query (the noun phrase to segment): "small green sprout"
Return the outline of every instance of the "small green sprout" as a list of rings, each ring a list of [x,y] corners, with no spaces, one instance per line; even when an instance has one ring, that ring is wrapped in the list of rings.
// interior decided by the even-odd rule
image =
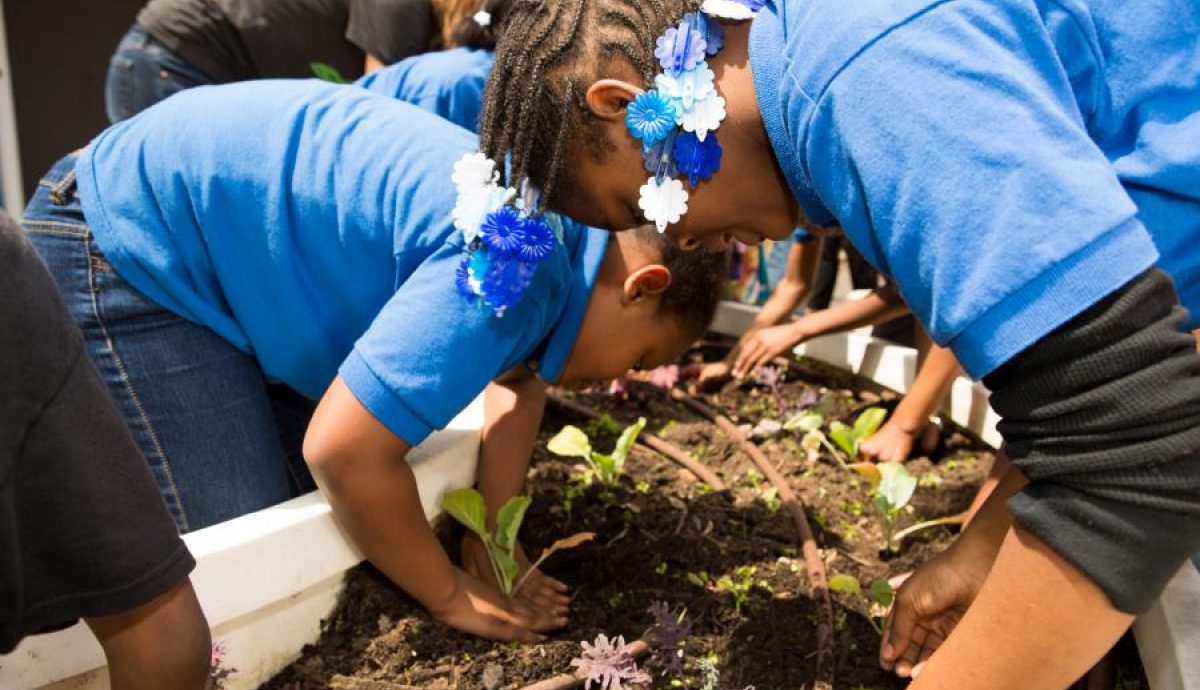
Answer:
[[[895,534],[896,521],[909,504],[917,486],[917,479],[911,475],[903,464],[894,462],[885,462],[872,465],[868,463],[859,463],[854,468],[872,483],[871,499],[882,524],[884,539],[884,548],[890,551],[895,550],[896,545]]]
[[[782,506],[782,502],[778,495],[778,489],[773,486],[763,486],[764,482],[764,477],[756,469],[751,469],[747,471],[746,477],[748,481],[760,495],[769,514],[772,515],[776,514]]]
[[[548,442],[547,449],[556,454],[565,457],[579,457],[589,465],[585,475],[589,482],[596,479],[604,484],[612,486],[617,484],[623,472],[624,464],[633,445],[646,423],[646,418],[639,418],[637,422],[624,429],[618,439],[611,455],[597,452],[593,450],[587,434],[582,430],[572,425],[567,425]]]
[[[751,589],[755,586],[754,576],[757,570],[756,566],[738,566],[732,575],[722,575],[715,583],[715,589],[730,593],[734,599],[735,613],[740,613],[743,606],[747,603]]]
[[[852,428],[839,421],[832,422],[829,426],[829,436],[846,454],[852,460],[857,458],[861,444],[875,433],[881,425],[887,414],[884,409],[877,407],[872,407],[863,411],[858,417]]]
[[[477,535],[483,542],[495,576],[504,594],[510,595],[519,590],[525,578],[513,585],[519,572],[519,567],[516,558],[517,534],[532,499],[522,495],[513,496],[497,511],[495,533],[487,528],[487,509],[482,495],[471,487],[449,492],[442,498],[441,507],[449,514]],[[595,533],[583,532],[554,542],[546,548],[526,573],[526,577],[555,551],[573,548],[593,538]]]
[[[893,601],[895,593],[889,582],[884,579],[876,579],[869,584],[866,590],[862,589],[859,582],[854,577],[844,574],[839,574],[829,578],[828,587],[831,591],[844,593],[863,598],[868,605],[868,620],[874,629],[882,636],[883,632],[883,624],[886,619],[887,611]]]

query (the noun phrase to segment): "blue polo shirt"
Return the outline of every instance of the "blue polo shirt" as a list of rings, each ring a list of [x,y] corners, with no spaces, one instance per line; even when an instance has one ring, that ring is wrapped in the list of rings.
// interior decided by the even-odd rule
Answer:
[[[763,120],[776,155],[797,199],[815,223],[837,220],[865,258],[895,279],[902,295],[938,343],[950,346],[971,375],[984,376],[1160,259],[1192,314],[1188,328],[1200,327],[1200,25],[1200,5],[1193,0],[1081,0],[1069,3],[1047,0],[770,0],[751,26],[751,65]]]
[[[451,169],[462,154],[477,150],[476,136],[414,106],[359,89],[310,80],[248,82],[187,90],[102,133],[79,159],[77,170],[82,207],[99,245],[119,274],[147,297],[184,318],[212,329],[238,348],[255,356],[265,374],[316,400],[339,371],[357,398],[387,427],[413,446],[447,423],[501,373],[534,357],[545,379],[557,380],[577,334],[609,235],[564,221],[564,245],[539,265],[524,298],[502,317],[461,297],[454,282],[464,243],[450,221],[455,195]]]
[[[479,118],[483,105],[483,92],[494,61],[491,50],[456,48],[450,50],[431,52],[411,57],[361,77],[354,84],[376,93],[408,102],[435,113],[471,131],[477,131]]]

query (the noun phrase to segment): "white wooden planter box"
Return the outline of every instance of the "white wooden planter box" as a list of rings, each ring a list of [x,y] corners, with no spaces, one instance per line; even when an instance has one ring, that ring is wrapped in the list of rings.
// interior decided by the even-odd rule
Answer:
[[[192,580],[216,641],[227,649],[225,667],[238,669],[225,683],[227,690],[253,689],[298,657],[302,647],[318,638],[320,621],[332,611],[345,571],[363,560],[336,524],[328,504],[318,492],[195,532],[183,537],[197,561]],[[34,688],[103,690],[109,687],[102,651],[83,623],[61,632],[28,638],[10,655],[0,657],[0,690],[25,690]],[[409,454],[427,517],[431,520],[439,514],[440,498],[446,491],[473,484],[483,415],[481,396],[444,430],[435,434]]]

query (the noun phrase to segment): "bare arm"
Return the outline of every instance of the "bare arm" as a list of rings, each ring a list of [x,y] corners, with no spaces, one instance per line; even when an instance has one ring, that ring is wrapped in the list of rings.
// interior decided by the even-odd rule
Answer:
[[[883,427],[863,443],[861,451],[864,456],[882,461],[903,462],[908,459],[914,440],[925,428],[931,416],[935,414],[948,393],[956,377],[961,373],[961,369],[952,352],[948,349],[933,345],[919,370],[911,388],[898,405]]]
[[[375,56],[369,53],[367,53],[365,57],[364,68],[363,74],[366,75],[383,68],[385,66],[381,60]]]
[[[807,241],[794,241],[790,247],[785,273],[754,319],[750,329],[752,331],[782,323],[788,321],[796,310],[809,296],[824,240],[820,238]]]
[[[908,307],[889,284],[871,291],[867,296],[860,300],[846,302],[830,308],[813,312],[794,322],[766,328],[747,334],[739,344],[739,350],[735,358],[733,372],[735,376],[744,376],[759,366],[767,363],[804,341],[814,337],[883,322],[908,312]]]
[[[304,444],[304,454],[313,474],[343,527],[363,553],[386,576],[428,608],[431,613],[450,626],[479,635],[499,639],[537,640],[534,630],[554,627],[548,617],[537,617],[524,608],[495,595],[479,581],[453,566],[425,519],[413,471],[405,459],[411,447],[372,416],[338,376],[323,397],[313,417]]]

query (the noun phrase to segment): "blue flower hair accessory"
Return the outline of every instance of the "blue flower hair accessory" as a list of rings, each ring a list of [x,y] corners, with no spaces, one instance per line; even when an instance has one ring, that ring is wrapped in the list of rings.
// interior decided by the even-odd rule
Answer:
[[[714,74],[706,59],[717,54],[724,45],[724,30],[718,19],[738,21],[752,18],[765,4],[765,0],[705,0],[700,11],[685,14],[677,25],[671,26],[657,39],[654,54],[664,71],[654,77],[654,87],[639,95],[627,108],[626,123],[634,137],[641,141],[646,170],[652,174],[640,191],[639,205],[646,219],[654,223],[660,232],[664,232],[669,224],[677,222],[687,210],[688,193],[677,176],[686,175],[691,188],[708,179],[719,169],[722,151],[714,133],[726,115],[725,99],[716,92]]]
[[[465,243],[464,255],[456,271],[456,285],[459,292],[471,303],[479,302],[491,308],[499,318],[519,301],[532,281],[538,264],[552,256],[561,243],[561,228],[555,216],[530,217],[524,212],[525,200],[517,198],[516,190],[500,186],[495,163],[481,153],[466,154],[455,164],[452,179],[456,186],[458,194],[453,216],[455,226],[463,235]]]

